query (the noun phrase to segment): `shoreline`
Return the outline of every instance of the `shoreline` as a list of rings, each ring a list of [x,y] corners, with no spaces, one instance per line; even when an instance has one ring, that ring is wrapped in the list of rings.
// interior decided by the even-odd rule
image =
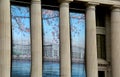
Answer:
[[[84,61],[76,60],[78,61],[72,60],[71,63],[80,64],[85,64],[85,62]],[[43,62],[51,62],[56,63],[60,63],[60,60],[45,60],[44,58]],[[32,63],[31,59],[22,59],[18,58],[20,59],[12,59],[12,61],[29,61],[30,62],[31,61]]]

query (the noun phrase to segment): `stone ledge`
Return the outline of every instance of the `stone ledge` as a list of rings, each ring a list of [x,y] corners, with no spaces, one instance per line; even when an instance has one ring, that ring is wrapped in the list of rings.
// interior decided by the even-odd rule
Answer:
[[[116,5],[120,6],[120,1],[107,0],[73,0],[76,1],[89,2],[98,3],[108,5]]]
[[[58,0],[59,3],[66,2],[72,2],[74,0]]]
[[[109,64],[106,60],[100,59],[98,59],[98,64],[102,65],[100,64],[104,65],[108,65]]]

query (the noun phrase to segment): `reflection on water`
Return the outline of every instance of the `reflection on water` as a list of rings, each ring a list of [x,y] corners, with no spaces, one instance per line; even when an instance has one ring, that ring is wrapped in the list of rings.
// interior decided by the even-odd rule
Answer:
[[[30,77],[30,76],[31,62],[30,61],[26,61],[20,60],[22,61],[18,60],[13,60],[12,63],[12,77]]]
[[[17,61],[13,60],[12,63],[12,77],[30,77],[31,63],[30,61]],[[60,64],[56,62],[44,62],[43,71],[43,77],[60,77],[60,67],[59,69],[60,65]],[[72,77],[86,77],[85,71],[85,67],[84,64],[72,64]]]
[[[72,66],[72,77],[86,77],[85,66],[85,64],[77,64],[73,63]]]
[[[59,63],[55,62],[44,62],[43,71],[43,77],[59,77],[60,73]]]
[[[60,64],[59,63],[51,62],[44,62],[43,73],[43,77],[60,77],[60,70],[59,66]],[[73,63],[72,66],[72,77],[86,77],[85,68],[84,64],[77,64]]]

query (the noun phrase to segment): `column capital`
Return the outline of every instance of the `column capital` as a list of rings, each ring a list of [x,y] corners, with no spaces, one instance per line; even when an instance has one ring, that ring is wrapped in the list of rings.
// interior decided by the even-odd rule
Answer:
[[[30,0],[33,1],[42,1],[40,0]]]
[[[41,4],[41,0],[31,0],[31,3],[34,4]]]
[[[120,5],[113,5],[111,8],[112,12],[120,12]]]
[[[59,3],[69,3],[73,1],[74,0],[58,0]]]
[[[87,9],[95,10],[95,6],[99,5],[99,3],[95,2],[87,2],[86,5]]]
[[[86,5],[89,6],[96,6],[100,4],[97,2],[87,2]]]
[[[69,2],[62,2],[60,5],[60,7],[69,7]]]

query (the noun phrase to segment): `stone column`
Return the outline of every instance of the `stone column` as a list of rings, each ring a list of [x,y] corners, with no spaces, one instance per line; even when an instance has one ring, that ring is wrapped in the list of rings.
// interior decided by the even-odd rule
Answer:
[[[61,72],[61,77],[71,77],[71,59],[70,55],[71,57],[70,52],[70,31],[69,16],[69,3],[67,2],[61,2],[60,5],[60,61],[61,65],[60,63],[61,67],[61,71],[60,74]]]
[[[97,56],[97,52],[96,37],[96,20],[95,9],[95,5],[97,4],[91,3],[87,5],[86,14],[86,63],[87,63],[86,67],[87,71],[87,77],[98,77],[98,67]]]
[[[10,15],[10,1],[8,0],[0,0],[0,77],[10,77],[10,70],[11,62],[10,64],[11,60],[11,30]]]
[[[112,8],[111,17],[111,50],[112,64],[112,74],[113,76],[111,77],[119,77],[120,75],[120,65],[119,67],[120,63],[120,7],[115,6]]]
[[[41,0],[32,0],[31,5],[31,33],[32,39],[31,37],[32,45],[31,43],[32,47],[32,64],[31,77],[42,77],[42,34],[41,19]]]

